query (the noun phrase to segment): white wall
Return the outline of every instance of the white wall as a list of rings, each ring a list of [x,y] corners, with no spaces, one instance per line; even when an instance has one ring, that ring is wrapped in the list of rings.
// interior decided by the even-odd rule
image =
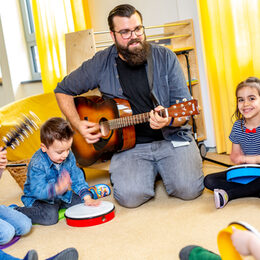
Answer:
[[[126,1],[118,0],[89,0],[90,10],[92,20],[92,24],[94,31],[101,31],[108,30],[107,19],[109,11],[117,5],[127,3],[132,4],[142,13],[145,26],[160,25],[168,22],[172,22],[185,19],[193,18],[197,50],[201,85],[204,111],[207,135],[206,146],[211,147],[215,146],[214,132],[213,127],[207,82],[203,61],[202,50],[196,1],[192,0],[138,0],[130,0]],[[30,71],[25,41],[23,31],[22,21],[19,6],[19,0],[0,0],[0,16],[2,23],[2,31],[0,26],[0,63],[3,80],[3,86],[0,86],[0,107],[12,101],[29,96],[34,94],[43,93],[42,83],[21,85],[19,82],[31,80],[30,75]]]
[[[205,72],[203,57],[199,22],[196,1],[192,0],[163,0],[159,1],[155,0],[144,0],[140,1],[136,0],[130,0],[126,1],[118,0],[89,0],[90,10],[92,21],[92,26],[95,32],[108,30],[107,17],[110,11],[117,5],[127,3],[132,5],[142,13],[144,26],[160,25],[167,23],[191,18],[193,19],[198,59],[200,78],[201,88],[203,103],[207,137],[205,143],[207,147],[215,147],[215,142],[213,125],[207,80]]]
[[[31,80],[31,76],[25,39],[24,35],[21,15],[19,3],[19,0],[7,0],[9,1],[0,0],[0,16],[1,20],[0,29],[0,62],[2,74],[3,85],[0,89],[0,107],[13,101],[18,99],[43,92],[42,85],[40,84],[19,84],[23,81]]]

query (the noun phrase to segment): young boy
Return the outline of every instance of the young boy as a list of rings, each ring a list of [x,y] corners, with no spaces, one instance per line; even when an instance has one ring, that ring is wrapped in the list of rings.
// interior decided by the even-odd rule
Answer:
[[[75,158],[70,148],[73,140],[73,131],[68,122],[60,117],[55,117],[46,121],[42,126],[40,131],[41,147],[33,156],[28,166],[27,177],[24,187],[24,194],[21,199],[26,207],[16,207],[14,208],[31,218],[33,224],[50,225],[57,223],[59,216],[58,211],[62,208],[67,208],[83,202],[89,206],[97,206],[101,203],[93,198],[101,197],[99,193],[95,194],[95,189],[90,189],[84,178],[82,170],[77,167]],[[105,191],[105,196],[110,194],[110,187],[104,184],[100,184],[95,186],[100,190]]]

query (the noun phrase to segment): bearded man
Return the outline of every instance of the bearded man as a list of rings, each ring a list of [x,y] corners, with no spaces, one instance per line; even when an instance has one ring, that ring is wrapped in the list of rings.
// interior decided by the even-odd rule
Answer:
[[[200,154],[191,132],[191,128],[187,122],[187,117],[174,118],[166,115],[160,111],[173,105],[179,100],[185,99],[190,100],[191,98],[182,69],[175,54],[168,48],[147,42],[141,13],[131,5],[126,4],[115,7],[109,14],[108,23],[114,44],[106,49],[98,52],[90,59],[86,61],[77,69],[63,79],[57,86],[55,90],[56,98],[61,110],[73,126],[83,137],[85,142],[93,145],[97,151],[115,132],[103,134],[100,122],[93,122],[86,117],[80,118],[74,102],[74,96],[79,95],[98,87],[104,99],[113,98],[125,99],[129,102],[133,115],[148,114],[150,119],[146,121],[139,118],[134,124],[135,136],[135,145],[129,149],[123,149],[114,153],[112,157],[109,170],[111,183],[113,187],[114,197],[120,205],[130,208],[138,207],[155,196],[155,185],[157,174],[161,177],[169,196],[190,200],[199,196],[204,188],[203,183],[202,162]],[[110,136],[106,140],[104,136]]]

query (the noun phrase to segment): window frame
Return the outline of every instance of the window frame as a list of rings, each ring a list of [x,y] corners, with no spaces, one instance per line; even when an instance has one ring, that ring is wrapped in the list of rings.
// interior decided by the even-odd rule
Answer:
[[[36,41],[34,24],[32,11],[31,0],[19,0],[22,17],[25,37],[29,59],[30,68],[31,72],[32,80],[41,80],[41,75],[39,63],[39,58],[37,46]]]

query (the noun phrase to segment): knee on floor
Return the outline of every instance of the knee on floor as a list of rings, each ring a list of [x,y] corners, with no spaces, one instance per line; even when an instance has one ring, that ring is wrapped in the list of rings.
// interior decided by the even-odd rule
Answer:
[[[15,230],[13,226],[9,225],[7,227],[6,225],[2,231],[1,229],[0,236],[0,245],[6,244],[7,243],[11,241],[15,234]]]
[[[126,193],[120,194],[114,192],[114,196],[115,198],[118,202],[121,205],[128,208],[133,208],[137,207],[141,205],[153,197],[155,195],[149,195],[142,193],[132,191],[131,193],[127,194]]]
[[[44,213],[41,218],[38,223],[34,223],[34,224],[47,225],[53,225],[57,223],[59,219],[59,216],[57,211],[53,209],[54,210],[50,209],[49,211]]]

